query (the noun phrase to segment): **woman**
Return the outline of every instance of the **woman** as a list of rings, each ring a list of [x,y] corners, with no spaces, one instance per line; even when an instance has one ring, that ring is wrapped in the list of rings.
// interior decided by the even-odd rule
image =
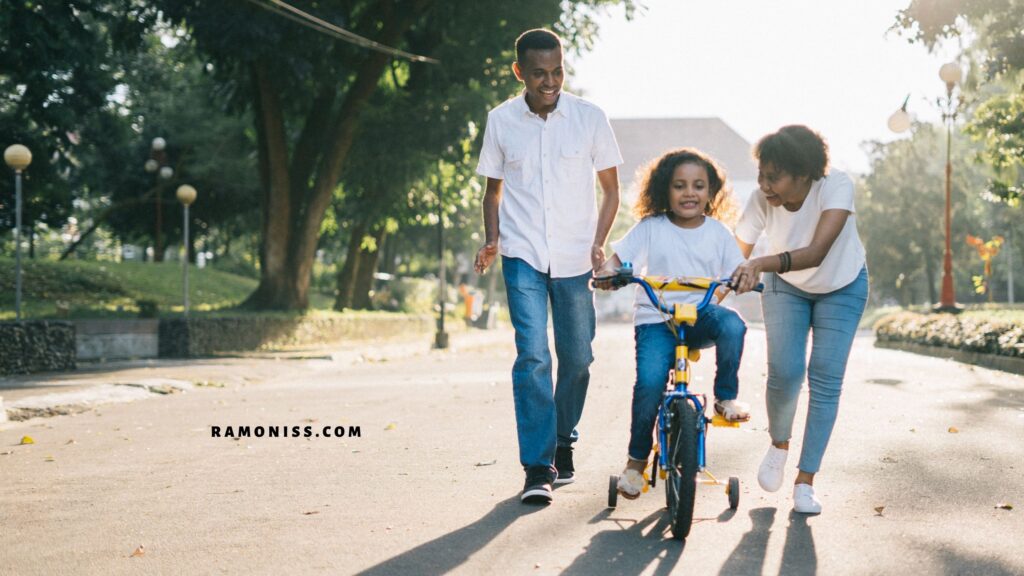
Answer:
[[[820,514],[822,503],[815,497],[813,484],[835,422],[845,370],[853,339],[867,300],[868,286],[864,249],[856,230],[853,181],[845,173],[829,169],[828,146],[819,134],[804,126],[792,125],[762,138],[755,148],[760,191],[751,195],[735,231],[740,250],[747,259],[762,232],[767,236],[768,255],[747,260],[731,275],[739,294],[750,290],[766,272],[762,304],[767,340],[768,359],[767,404],[771,445],[761,464],[758,479],[764,489],[774,493],[782,484],[798,397],[806,373],[809,384],[809,406],[794,491],[794,510],[801,513]],[[806,353],[808,333],[813,333],[810,360]]]

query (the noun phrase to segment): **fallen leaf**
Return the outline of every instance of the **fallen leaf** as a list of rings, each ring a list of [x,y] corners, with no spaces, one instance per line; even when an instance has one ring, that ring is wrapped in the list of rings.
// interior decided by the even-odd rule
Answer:
[[[386,431],[388,431],[396,429],[396,424],[392,422],[393,423],[389,423],[384,429]]]
[[[141,545],[128,557],[140,557],[144,555],[145,553],[144,547],[145,546]]]
[[[55,462],[55,458],[51,455],[49,455],[45,457],[44,461],[47,462]]]
[[[898,459],[889,456],[885,456],[880,460],[884,463],[892,464],[897,463],[898,463]]]
[[[27,436],[23,436],[20,442],[20,445],[25,445],[32,444],[36,443],[32,437],[25,435]]]
[[[949,427],[948,432],[951,433],[959,433],[959,429],[955,427]]]
[[[913,433],[916,432],[916,428],[911,428],[910,431],[911,432]]]
[[[877,516],[883,516],[883,512],[885,508],[885,506],[879,506],[874,508],[875,511]]]
[[[312,515],[319,514],[319,511],[306,511],[308,512],[303,512],[304,515]]]
[[[66,443],[66,445],[75,444],[77,443],[77,441],[73,439],[69,439]]]
[[[314,418],[305,418],[304,417],[303,422],[312,423],[318,422],[318,419]]]
[[[1013,510],[1013,506],[1011,504],[1007,503],[1000,503],[995,506],[996,509],[1011,510]]]
[[[0,455],[10,455],[14,453],[13,451],[3,451],[5,452],[0,452]]]
[[[481,467],[495,465],[497,461],[496,459],[486,462],[477,462],[474,466]]]

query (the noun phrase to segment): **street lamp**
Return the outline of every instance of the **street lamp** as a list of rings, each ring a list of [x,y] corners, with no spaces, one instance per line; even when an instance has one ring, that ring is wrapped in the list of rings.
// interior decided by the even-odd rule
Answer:
[[[443,187],[442,177],[439,173],[436,179],[438,199],[438,230],[439,252],[439,315],[434,346],[438,349],[447,349],[449,345],[449,336],[445,329],[446,290],[447,292],[446,277],[445,244],[444,221]]]
[[[963,308],[956,303],[952,272],[951,231],[951,178],[952,174],[951,157],[951,137],[952,125],[956,118],[959,99],[954,100],[953,91],[961,79],[961,68],[955,61],[941,65],[939,72],[940,79],[946,84],[947,99],[938,99],[943,121],[947,128],[947,147],[945,177],[945,243],[942,286],[939,303],[934,309],[938,312],[959,313]],[[888,121],[888,127],[895,132],[903,132],[911,128],[910,116],[906,111],[909,94],[901,108],[892,114]]]
[[[196,200],[197,192],[195,188],[187,184],[183,184],[176,189],[176,198],[183,204],[184,210],[183,233],[183,245],[184,249],[183,264],[183,292],[184,314],[187,319],[189,308],[189,284],[188,280],[189,268],[189,207]]]
[[[150,173],[157,173],[159,179],[168,180],[175,174],[173,168],[167,164],[166,150],[166,140],[161,137],[156,137],[151,141],[150,158],[144,163],[144,169]],[[155,196],[155,205],[156,223],[153,262],[162,262],[162,235],[161,231],[162,221],[162,184],[158,179]]]
[[[16,247],[16,293],[15,300],[16,320],[21,321],[22,276],[21,259],[21,240],[20,236],[22,225],[22,171],[30,165],[32,158],[32,154],[28,148],[20,144],[14,144],[5,149],[4,160],[15,172],[15,191],[16,199],[15,204],[16,218],[14,234]]]
[[[956,304],[952,273],[951,232],[951,130],[957,114],[958,102],[954,102],[953,91],[961,79],[961,70],[959,65],[953,61],[940,66],[939,75],[941,79],[946,85],[947,95],[945,102],[940,102],[940,106],[945,105],[942,114],[943,120],[947,127],[947,149],[945,175],[945,246],[942,287],[939,305],[935,311],[958,313],[962,308]]]

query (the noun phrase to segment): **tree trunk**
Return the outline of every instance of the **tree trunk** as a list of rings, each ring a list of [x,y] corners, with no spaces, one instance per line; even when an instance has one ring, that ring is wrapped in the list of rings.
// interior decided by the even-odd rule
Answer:
[[[370,293],[373,287],[374,279],[385,234],[384,226],[382,225],[372,234],[376,244],[374,249],[362,249],[359,253],[359,263],[352,298],[352,309],[367,310],[372,309],[372,303]]]
[[[355,223],[351,232],[345,261],[337,276],[335,305],[333,309],[340,311],[351,307],[355,281],[360,261],[359,253],[363,237],[366,231],[365,222],[360,221]]]
[[[265,66],[260,63],[254,64],[253,79],[256,90],[257,131],[261,146],[260,162],[266,162],[269,185],[263,190],[268,199],[264,225],[264,250],[260,284],[246,302],[250,307],[272,309],[305,309],[308,305],[308,292],[321,223],[332,198],[349,151],[354,142],[360,113],[372,95],[391,57],[379,52],[371,52],[358,68],[353,84],[349,87],[333,121],[327,122],[322,145],[316,148],[326,150],[316,163],[296,160],[295,170],[316,169],[308,180],[301,174],[289,174],[286,132],[281,105]],[[387,45],[397,45],[402,35],[422,12],[427,2],[420,0],[406,10],[396,10],[385,20],[378,42]],[[307,121],[297,147],[306,149],[306,142],[314,142],[323,123],[317,121]],[[330,105],[333,97],[321,90],[309,114],[318,119],[324,115],[324,105]],[[340,293],[335,307],[345,301]],[[304,185],[311,179],[313,183],[311,188]],[[295,182],[294,190],[288,183]]]

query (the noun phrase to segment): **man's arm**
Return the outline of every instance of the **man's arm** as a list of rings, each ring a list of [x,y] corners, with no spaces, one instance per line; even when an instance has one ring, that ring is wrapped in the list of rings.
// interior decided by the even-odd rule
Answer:
[[[597,172],[598,179],[603,195],[597,226],[591,252],[592,267],[594,271],[600,270],[605,260],[604,246],[618,212],[620,201],[619,182],[616,166]]]
[[[498,254],[499,228],[499,207],[503,189],[503,180],[488,177],[483,202],[483,216],[485,228],[485,244],[477,253],[474,268],[477,274],[483,274],[493,262]]]

